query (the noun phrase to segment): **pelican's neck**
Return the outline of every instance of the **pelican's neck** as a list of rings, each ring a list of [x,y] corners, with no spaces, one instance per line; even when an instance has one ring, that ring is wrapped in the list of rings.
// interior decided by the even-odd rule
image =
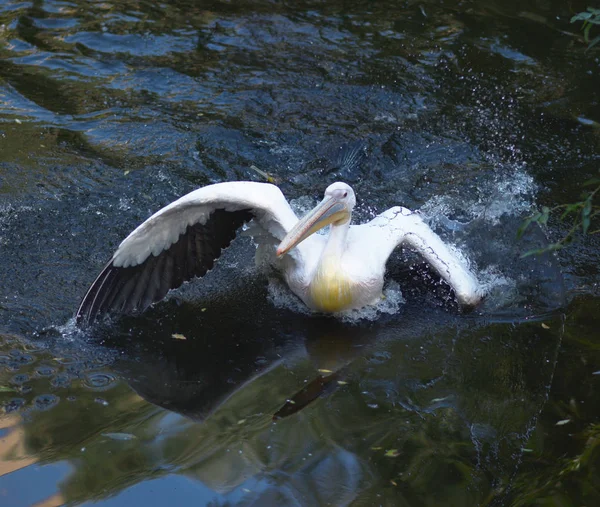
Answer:
[[[345,249],[348,231],[350,224],[350,220],[340,225],[332,224],[326,244],[321,257],[321,260],[334,258],[341,259],[343,253]]]
[[[327,241],[309,285],[309,306],[319,311],[332,312],[341,311],[350,307],[353,301],[352,286],[352,281],[344,271],[342,260],[346,247],[347,236],[350,222],[339,225],[332,225]]]

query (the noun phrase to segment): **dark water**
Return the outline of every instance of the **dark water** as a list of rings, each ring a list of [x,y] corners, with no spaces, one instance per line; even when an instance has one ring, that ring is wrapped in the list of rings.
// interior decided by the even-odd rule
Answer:
[[[582,183],[600,168],[600,52],[586,49],[579,28],[568,20],[587,3],[550,1],[291,2],[5,1],[0,6],[0,502],[2,506],[105,505],[600,505],[600,279],[597,235],[584,238],[556,256],[520,257],[525,252],[559,239],[569,227],[557,220],[517,241],[516,232],[523,217],[538,207],[578,200]],[[352,323],[304,314],[253,265],[251,243],[242,238],[203,281],[190,284],[141,316],[104,324],[84,335],[68,323],[83,293],[120,241],[136,224],[173,199],[204,184],[241,179],[262,180],[252,165],[268,172],[299,207],[319,197],[329,182],[342,179],[355,187],[359,202],[355,220],[365,220],[395,204],[421,209],[433,227],[471,260],[490,295],[473,314],[460,314],[447,290],[406,251],[391,260],[389,310]],[[363,156],[352,166],[339,163],[346,149],[359,147]]]

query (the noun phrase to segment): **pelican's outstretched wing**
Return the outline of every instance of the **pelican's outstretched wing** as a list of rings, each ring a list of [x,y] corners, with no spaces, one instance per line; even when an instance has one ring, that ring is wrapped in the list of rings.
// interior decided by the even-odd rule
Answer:
[[[206,186],[184,196],[157,212],[135,229],[120,245],[107,265],[93,283],[82,300],[76,315],[78,324],[86,325],[94,321],[98,315],[111,312],[120,313],[142,310],[165,297],[169,290],[179,287],[183,282],[206,273],[235,236],[238,228],[253,218],[265,230],[278,240],[282,239],[298,220],[279,188],[271,184],[251,182],[229,182]]]
[[[458,300],[461,305],[474,306],[480,302],[484,295],[482,288],[475,276],[462,261],[422,219],[419,214],[402,207],[394,207],[383,213],[367,224],[360,226],[368,229],[368,234],[373,236],[372,243],[377,245],[376,254],[383,270],[389,257],[394,249],[401,244],[407,244],[419,253],[439,274],[453,289]],[[363,241],[368,239],[364,236]]]

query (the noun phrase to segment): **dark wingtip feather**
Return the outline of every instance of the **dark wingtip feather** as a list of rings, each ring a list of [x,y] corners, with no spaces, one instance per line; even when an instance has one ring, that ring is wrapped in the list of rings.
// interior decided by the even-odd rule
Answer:
[[[77,326],[86,327],[92,324],[98,316],[108,313],[129,313],[135,311],[142,311],[152,304],[163,299],[170,290],[178,287],[192,278],[202,276],[213,267],[215,261],[221,254],[222,250],[228,247],[240,226],[253,218],[251,211],[245,210],[230,212],[223,210],[215,210],[204,224],[191,224],[174,244],[157,256],[151,256],[140,265],[123,268],[114,266],[110,261],[89,288],[76,313]]]

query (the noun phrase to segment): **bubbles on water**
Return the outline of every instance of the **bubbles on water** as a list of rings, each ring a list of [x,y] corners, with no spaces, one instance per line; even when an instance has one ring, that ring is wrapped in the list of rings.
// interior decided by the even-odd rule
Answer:
[[[115,380],[117,380],[115,376],[109,373],[101,372],[96,373],[92,373],[85,376],[84,383],[85,386],[97,391],[100,390],[100,391],[104,390],[109,389]]]
[[[58,404],[60,400],[58,396],[51,394],[43,394],[34,398],[32,402],[34,409],[43,411],[48,410]]]
[[[28,381],[30,379],[29,375],[25,374],[18,374],[13,376],[10,382],[13,384],[17,385],[21,385]]]
[[[47,377],[53,375],[56,371],[56,369],[50,366],[40,366],[36,371],[36,375],[42,377]]]
[[[59,374],[54,377],[50,382],[52,386],[58,388],[62,388],[69,387],[71,383],[71,379],[69,375],[62,373],[64,374]]]
[[[372,364],[378,365],[383,364],[387,362],[391,359],[392,356],[390,352],[386,351],[377,351],[370,355],[367,359],[367,361]]]
[[[15,386],[15,391],[21,394],[25,394],[29,393],[33,388],[25,383],[30,380],[30,376],[27,374],[17,374],[12,377],[9,381],[11,385]]]
[[[16,411],[17,411],[24,406],[26,402],[25,399],[21,398],[13,398],[5,402],[2,406],[2,408],[6,414]]]
[[[11,350],[8,355],[0,356],[0,364],[4,364],[7,370],[12,371],[18,371],[21,367],[26,366],[35,362],[35,358],[30,354],[26,354],[19,350]]]

